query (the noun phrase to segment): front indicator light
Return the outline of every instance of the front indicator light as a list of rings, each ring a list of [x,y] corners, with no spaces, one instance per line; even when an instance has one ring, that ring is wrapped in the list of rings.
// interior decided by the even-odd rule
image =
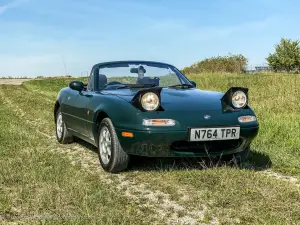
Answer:
[[[239,118],[238,116],[238,121],[241,123],[253,122],[257,120],[255,116],[240,116]]]
[[[169,119],[144,119],[143,121],[143,125],[146,126],[175,126],[175,120]]]
[[[124,137],[133,138],[134,136],[132,132],[122,132],[122,136]]]

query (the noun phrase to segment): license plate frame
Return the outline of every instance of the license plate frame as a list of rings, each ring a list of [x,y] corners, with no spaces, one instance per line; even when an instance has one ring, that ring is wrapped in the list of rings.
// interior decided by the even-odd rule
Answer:
[[[188,141],[193,142],[199,142],[210,141],[235,140],[240,139],[240,126],[208,126],[206,127],[197,127],[189,128],[188,137]],[[204,139],[202,135],[203,135],[203,131],[206,130],[214,130],[212,129],[217,130],[218,134],[218,136],[217,138],[213,136],[212,138],[205,138],[207,137],[207,134],[204,135],[206,136]],[[220,132],[223,133],[222,129],[226,130],[224,132],[227,132],[228,129],[231,129],[230,136],[231,137],[228,137],[229,133],[227,135],[227,137],[223,138],[224,137],[219,137]],[[195,131],[199,131],[200,130],[200,138],[197,137],[199,137],[198,134],[196,139],[195,132]],[[235,129],[235,136],[232,136],[232,130]],[[192,135],[194,135],[194,138],[192,138]],[[211,132],[212,134],[215,132]]]

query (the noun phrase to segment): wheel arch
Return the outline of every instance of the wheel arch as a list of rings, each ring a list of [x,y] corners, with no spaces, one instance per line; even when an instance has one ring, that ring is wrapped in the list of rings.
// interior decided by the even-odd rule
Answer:
[[[101,121],[106,118],[110,118],[108,114],[103,110],[101,109],[102,110],[98,110],[95,114],[94,124],[93,128],[93,132],[94,138],[96,145],[98,145],[98,132]]]
[[[56,101],[54,108],[54,120],[56,123],[56,114],[59,108],[60,108],[60,104],[59,101]]]

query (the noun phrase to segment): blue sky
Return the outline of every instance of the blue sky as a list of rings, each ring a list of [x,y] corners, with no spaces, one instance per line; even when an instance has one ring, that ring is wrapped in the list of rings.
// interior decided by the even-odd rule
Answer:
[[[65,74],[64,61],[67,73],[75,76],[83,74],[90,70],[93,64],[103,61],[133,59],[153,60],[167,62],[181,68],[208,57],[232,53],[245,55],[249,60],[249,65],[260,65],[265,63],[265,58],[282,37],[294,39],[300,39],[299,12],[300,2],[295,0],[198,0],[52,0],[0,0],[0,76],[55,76]]]

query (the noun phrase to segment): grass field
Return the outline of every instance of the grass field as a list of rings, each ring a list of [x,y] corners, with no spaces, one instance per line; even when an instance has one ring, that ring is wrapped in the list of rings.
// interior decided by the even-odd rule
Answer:
[[[225,92],[230,86],[245,86],[249,88],[250,104],[255,110],[260,123],[260,132],[253,144],[249,160],[241,166],[211,163],[203,160],[183,160],[138,159],[129,171],[116,175],[107,174],[99,168],[96,149],[88,144],[82,142],[64,146],[56,143],[53,116],[53,107],[58,91],[74,79],[53,79],[28,81],[21,86],[0,86],[0,121],[1,125],[0,134],[1,143],[0,148],[0,222],[35,222],[85,224],[166,224],[216,223],[223,224],[300,224],[300,140],[300,76],[279,74],[259,74],[255,75],[190,75],[190,79],[196,81],[199,89],[215,90]]]

